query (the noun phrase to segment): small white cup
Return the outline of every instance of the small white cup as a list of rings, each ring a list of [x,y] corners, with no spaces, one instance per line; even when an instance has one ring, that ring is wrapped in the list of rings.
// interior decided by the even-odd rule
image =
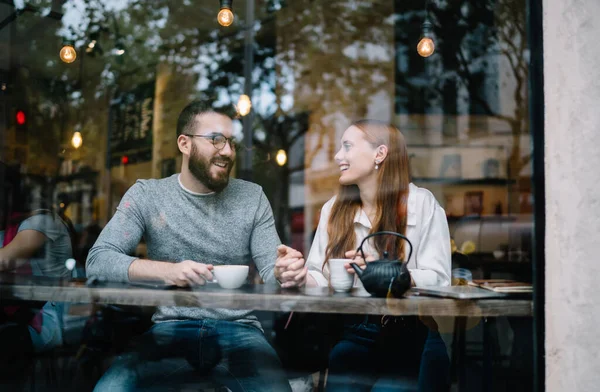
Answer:
[[[225,289],[235,289],[241,287],[245,282],[249,272],[249,266],[245,265],[223,265],[219,266],[214,266],[212,273],[216,279],[219,286]]]
[[[348,292],[352,288],[354,281],[354,275],[348,272],[344,266],[344,264],[353,262],[351,259],[329,259],[330,283],[335,292]]]

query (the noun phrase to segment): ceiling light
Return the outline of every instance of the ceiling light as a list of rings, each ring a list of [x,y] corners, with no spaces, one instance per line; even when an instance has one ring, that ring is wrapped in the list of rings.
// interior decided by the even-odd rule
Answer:
[[[234,16],[232,10],[232,0],[220,0],[220,10],[218,14],[217,19],[219,24],[226,27],[231,25],[234,20]]]
[[[61,60],[66,63],[70,63],[74,62],[77,56],[77,55],[76,51],[71,42],[65,42],[65,43],[60,51],[59,55]]]

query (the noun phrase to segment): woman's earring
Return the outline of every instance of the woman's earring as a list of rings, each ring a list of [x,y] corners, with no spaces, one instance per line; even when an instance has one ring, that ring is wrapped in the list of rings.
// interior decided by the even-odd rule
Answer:
[[[378,161],[374,162],[376,163],[375,166],[375,170],[378,170],[379,166],[379,162]]]

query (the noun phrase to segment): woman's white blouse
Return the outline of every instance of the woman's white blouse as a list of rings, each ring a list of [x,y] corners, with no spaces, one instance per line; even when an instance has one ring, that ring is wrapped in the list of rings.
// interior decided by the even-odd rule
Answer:
[[[451,251],[450,236],[445,211],[439,204],[431,192],[426,189],[418,187],[411,183],[409,187],[406,236],[413,245],[413,252],[408,264],[408,268],[417,287],[426,286],[446,286],[450,285]],[[329,271],[328,266],[323,267],[325,252],[328,241],[327,227],[331,210],[335,200],[335,196],[322,207],[319,223],[307,260],[308,272],[316,281],[319,286],[328,286]],[[361,209],[354,218],[354,230],[356,237],[356,249],[372,228],[366,213]],[[370,238],[364,246],[365,255],[372,254],[377,260],[379,256],[373,249]],[[405,257],[408,257],[408,251],[409,247],[405,245]],[[359,286],[360,282],[357,278],[354,286]]]

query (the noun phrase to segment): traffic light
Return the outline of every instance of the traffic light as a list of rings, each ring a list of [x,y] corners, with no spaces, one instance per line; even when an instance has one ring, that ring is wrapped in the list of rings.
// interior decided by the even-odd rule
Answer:
[[[24,111],[20,110],[18,110],[16,114],[16,121],[18,126],[24,126],[26,123],[26,115]]]
[[[18,109],[15,114],[15,127],[16,133],[15,135],[17,143],[23,144],[27,144],[27,133],[28,117],[25,111],[21,109]]]

